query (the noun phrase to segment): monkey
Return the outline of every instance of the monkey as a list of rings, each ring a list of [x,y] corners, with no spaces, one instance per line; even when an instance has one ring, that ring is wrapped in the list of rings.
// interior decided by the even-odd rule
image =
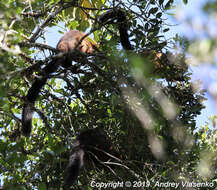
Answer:
[[[67,68],[71,66],[71,62],[72,60],[67,57],[66,58],[62,58],[49,62],[47,66],[46,65],[42,72],[46,74],[40,78],[36,78],[35,82],[32,85],[28,92],[26,97],[25,98],[25,102],[22,114],[22,134],[26,136],[29,136],[31,132],[32,119],[34,102],[35,102],[40,92],[41,88],[45,85],[47,80],[50,76],[49,75],[54,72],[55,72],[58,66],[60,65],[64,67],[65,68]],[[74,49],[79,42],[85,35],[86,34],[77,30],[71,30],[67,32],[63,35],[63,36],[59,41],[56,48],[58,50],[61,52],[68,52]],[[87,38],[86,38],[81,41],[80,45],[78,45],[78,50],[83,53],[93,53],[94,50],[97,49],[97,45],[95,44]]]
[[[36,78],[34,83],[33,83],[26,96],[22,113],[22,126],[21,131],[24,136],[29,136],[31,132],[32,124],[32,118],[34,110],[33,111],[34,104],[36,100],[39,95],[40,91],[46,83],[48,78],[50,78],[50,74],[56,71],[59,65],[60,65],[67,69],[71,66],[72,58],[71,60],[69,56],[65,58],[61,58],[52,60],[42,70],[44,74],[41,78]],[[77,30],[71,30],[66,32],[63,36],[59,41],[55,48],[61,52],[69,52],[76,47],[80,52],[85,53],[93,53],[93,51],[97,49],[97,45],[91,40],[83,37],[86,35],[82,32]],[[120,41],[124,49],[129,50],[133,49],[131,45],[129,40],[128,29],[126,22],[126,16],[124,12],[120,9],[115,9],[107,12],[100,16],[98,20],[100,24],[112,24],[114,23],[118,25],[120,36]],[[82,41],[81,40],[82,38],[85,38]],[[81,43],[78,45],[79,41]],[[117,23],[114,21],[117,20]]]
[[[81,170],[85,163],[84,159],[86,156],[86,160],[90,159],[90,156],[92,159],[96,164],[97,165],[99,161],[94,158],[94,157],[90,155],[94,154],[99,160],[104,162],[107,161],[112,158],[106,154],[105,153],[105,152],[113,156],[118,159],[122,159],[122,156],[117,149],[114,149],[114,147],[111,141],[111,140],[106,133],[101,127],[96,127],[98,128],[89,129],[82,131],[77,137],[77,138],[73,144],[75,146],[73,154],[71,154],[68,164],[65,170],[64,187],[69,187],[75,182],[79,175]],[[93,154],[88,155],[88,152],[90,152]]]

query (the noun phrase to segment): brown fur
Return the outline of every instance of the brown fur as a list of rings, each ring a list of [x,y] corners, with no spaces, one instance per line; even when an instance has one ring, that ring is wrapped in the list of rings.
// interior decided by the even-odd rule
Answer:
[[[62,38],[59,41],[56,48],[61,51],[64,52],[68,52],[74,49],[80,41],[85,35],[86,34],[77,30],[71,30],[67,32],[66,32]],[[94,49],[97,49],[97,45],[92,42],[86,36],[81,42],[78,47],[78,51],[79,50],[84,53],[93,53]]]

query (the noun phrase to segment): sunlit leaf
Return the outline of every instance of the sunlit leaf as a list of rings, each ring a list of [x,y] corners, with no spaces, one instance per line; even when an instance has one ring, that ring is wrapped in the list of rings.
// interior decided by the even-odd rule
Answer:
[[[188,0],[183,0],[183,3],[186,4],[188,3]]]

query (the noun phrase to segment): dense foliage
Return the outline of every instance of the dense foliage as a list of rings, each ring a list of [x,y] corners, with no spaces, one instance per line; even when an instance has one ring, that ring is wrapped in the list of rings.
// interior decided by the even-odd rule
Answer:
[[[203,91],[198,88],[193,88],[191,74],[185,61],[185,50],[187,45],[177,35],[170,39],[167,34],[168,29],[167,14],[174,5],[172,0],[151,0],[147,1],[133,0],[122,1],[88,0],[66,1],[39,0],[31,1],[4,0],[0,2],[0,22],[1,26],[0,45],[0,170],[3,189],[61,189],[63,185],[64,171],[73,146],[73,141],[80,130],[102,127],[112,140],[115,147],[122,155],[122,159],[115,162],[100,163],[103,167],[86,164],[77,182],[72,189],[97,189],[91,185],[110,182],[110,188],[116,184],[111,182],[123,182],[125,188],[131,182],[135,189],[160,188],[160,183],[180,183],[179,188],[206,183],[208,189],[212,189],[216,174],[216,131],[210,132],[206,126],[200,130],[196,130],[195,118],[200,112],[203,107]],[[54,48],[46,44],[49,31],[63,31],[75,28],[82,31],[91,31],[91,35],[99,45],[99,50],[93,55],[87,55],[85,61],[72,62],[79,68],[75,74],[72,69],[66,70],[60,67],[42,91],[40,97],[37,102],[33,122],[34,127],[30,138],[22,137],[20,132],[21,124],[21,114],[25,95],[36,75],[40,76],[41,69],[56,52]],[[131,52],[124,51],[119,44],[119,36],[116,24],[101,26],[97,19],[105,10],[120,8],[126,12],[128,21],[130,38],[134,48]],[[177,45],[182,47],[183,51],[178,53],[174,50]],[[153,57],[159,52],[164,54],[158,59]]]

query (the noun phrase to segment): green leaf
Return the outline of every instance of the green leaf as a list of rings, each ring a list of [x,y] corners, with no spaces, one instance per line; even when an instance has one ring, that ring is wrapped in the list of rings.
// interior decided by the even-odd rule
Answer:
[[[167,28],[163,30],[164,33],[169,31],[171,29]]]
[[[151,8],[149,12],[150,14],[154,14],[158,11],[158,7],[154,7],[156,8]]]
[[[149,23],[146,23],[145,26],[145,30],[148,31],[149,29]]]
[[[162,5],[163,5],[164,1],[165,0],[159,0],[159,4]]]
[[[170,9],[174,1],[175,0],[169,0],[165,6],[165,9]]]
[[[155,5],[155,0],[150,0],[150,4]]]
[[[158,12],[160,13],[157,13],[156,17],[159,18],[162,16],[162,12]]]
[[[183,0],[183,3],[186,4],[188,3],[188,0]]]
[[[44,183],[40,183],[39,187],[37,188],[40,190],[46,190],[47,188],[46,189],[46,184]]]

